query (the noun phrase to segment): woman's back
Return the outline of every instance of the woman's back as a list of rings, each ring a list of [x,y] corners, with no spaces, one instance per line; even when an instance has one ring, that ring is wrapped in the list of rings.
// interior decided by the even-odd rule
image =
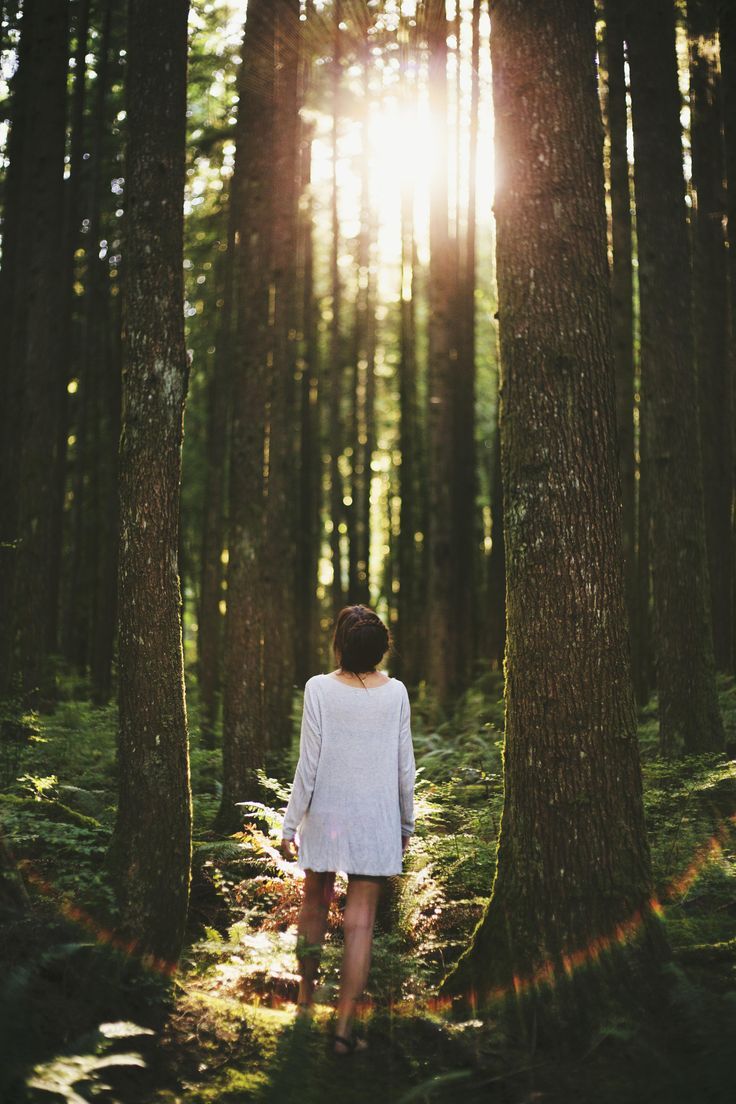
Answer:
[[[400,874],[402,865],[401,836],[413,833],[413,789],[415,772],[410,729],[410,709],[407,691],[401,680],[390,678],[381,684],[368,687],[350,686],[334,675],[319,674],[308,680],[305,690],[299,762],[291,798],[284,820],[284,835],[288,837],[301,825],[299,863],[303,869],[373,875]]]

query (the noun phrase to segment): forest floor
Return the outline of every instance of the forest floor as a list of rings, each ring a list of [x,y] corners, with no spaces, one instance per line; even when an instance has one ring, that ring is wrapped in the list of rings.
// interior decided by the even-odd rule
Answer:
[[[340,914],[346,886],[339,878],[323,961],[316,1015],[311,1025],[295,1022],[295,925],[300,891],[298,871],[279,857],[275,845],[297,747],[265,786],[271,797],[254,825],[224,841],[209,830],[219,802],[219,753],[200,746],[195,684],[190,693],[195,840],[189,939],[178,973],[166,978],[146,969],[114,946],[114,903],[103,862],[115,813],[115,707],[93,708],[82,683],[68,676],[61,680],[63,696],[51,714],[20,715],[10,702],[4,708],[0,746],[0,823],[28,890],[27,908],[0,912],[0,1100],[5,1104],[99,1101],[103,1104],[234,1104],[241,1101],[316,1104],[333,1099],[341,1104],[498,1101],[502,1104],[644,1104],[730,1104],[736,1097],[736,761],[723,755],[665,761],[658,754],[656,701],[641,713],[640,733],[647,814],[656,881],[674,961],[667,966],[668,1006],[652,1017],[617,1011],[603,1017],[583,1048],[522,1044],[508,1036],[500,1018],[460,1020],[436,999],[438,982],[466,943],[490,893],[502,799],[501,756],[503,712],[500,679],[488,675],[477,682],[444,725],[433,725],[421,700],[413,708],[413,733],[418,766],[418,828],[401,877],[394,880],[381,909],[364,1015],[369,1051],[347,1057],[330,1053],[330,1026],[340,959]],[[736,737],[736,684],[724,678],[720,696],[731,748]]]

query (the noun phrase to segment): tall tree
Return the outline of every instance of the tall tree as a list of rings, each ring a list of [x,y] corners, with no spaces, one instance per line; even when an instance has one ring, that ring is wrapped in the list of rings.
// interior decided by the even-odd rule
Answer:
[[[338,171],[340,124],[340,100],[342,61],[342,0],[335,0],[333,16],[333,39],[331,69],[332,122],[331,141],[332,172],[331,195],[331,237],[330,256],[331,316],[329,350],[329,407],[328,412],[329,428],[330,479],[329,483],[330,543],[333,578],[331,590],[333,614],[337,614],[344,603],[345,593],[342,575],[340,526],[343,514],[343,489],[339,461],[342,450],[342,432],[341,409],[343,365],[342,336],[342,285],[339,267],[340,233]]]
[[[300,0],[279,0],[274,4],[276,21],[274,62],[276,70],[273,123],[273,166],[272,247],[270,261],[271,312],[269,361],[265,522],[262,574],[267,609],[264,627],[264,686],[267,734],[274,752],[288,747],[291,737],[291,703],[294,686],[294,580],[295,558],[291,524],[294,511],[293,493],[294,439],[297,428],[294,376],[296,322],[296,234],[298,154],[298,67],[300,36]]]
[[[736,373],[736,356],[733,339],[736,332],[736,7],[728,0],[718,0],[720,59],[722,79],[722,107],[725,171],[727,186],[726,202],[727,218],[730,325],[730,337],[732,382]],[[733,586],[732,624],[736,625],[736,586]],[[733,518],[732,548],[736,556],[736,509]],[[734,647],[734,661],[736,664],[736,647]]]
[[[669,751],[682,743],[688,752],[722,748],[724,736],[716,692],[704,520],[702,471],[692,327],[690,262],[680,126],[680,101],[675,44],[675,14],[672,0],[653,0],[645,5],[627,0],[626,14],[631,81],[641,329],[641,416],[645,452],[641,459],[650,501],[657,685],[662,746]]]
[[[263,637],[264,597],[261,577],[264,515],[264,456],[266,433],[266,367],[269,356],[273,171],[272,162],[275,8],[268,0],[252,0],[248,8],[238,82],[238,101],[232,193],[238,212],[234,261],[234,322],[229,471],[229,519],[227,597],[224,650],[223,727],[223,795],[215,825],[222,831],[234,831],[241,821],[235,803],[258,796],[257,770],[265,766],[266,738],[263,691]]]
[[[606,0],[604,7],[605,24],[604,39],[606,82],[606,118],[610,147],[610,177],[612,266],[611,271],[612,318],[616,390],[616,406],[622,500],[622,530],[627,608],[631,628],[634,671],[639,667],[638,650],[639,641],[637,607],[635,471],[634,438],[634,344],[633,321],[632,204],[627,143],[628,126],[626,96],[623,13],[620,0]]]
[[[394,632],[396,643],[395,667],[402,680],[414,686],[420,678],[419,649],[421,633],[418,621],[420,612],[418,559],[415,536],[419,524],[417,459],[418,417],[415,281],[416,253],[414,222],[415,189],[411,170],[406,166],[400,178],[401,202],[401,268],[399,356],[399,445],[401,460],[398,472],[398,491],[400,502],[400,518],[396,556],[399,584],[397,603],[397,622]],[[412,105],[415,101],[415,44],[412,24],[404,18],[402,10],[402,23],[399,29],[401,99],[407,125],[412,125]]]
[[[491,40],[497,152],[505,171],[495,197],[501,357],[501,438],[509,585],[506,665],[505,801],[492,899],[470,947],[445,985],[449,991],[474,993],[481,1003],[498,990],[511,993],[566,978],[577,956],[600,944],[616,947],[618,930],[642,921],[644,934],[656,929],[650,922],[651,877],[643,811],[622,575],[619,496],[600,120],[595,71],[594,8],[574,0],[507,0],[495,8]]]
[[[178,541],[182,425],[188,375],[183,323],[183,222],[188,0],[152,8],[143,0],[130,0],[127,44],[126,269],[123,293],[123,425],[120,456],[119,679],[120,734],[118,751],[119,805],[109,858],[119,888],[123,925],[142,951],[170,965],[177,961],[183,941],[188,905],[191,856],[191,801],[181,628]]]
[[[220,609],[223,575],[222,558],[224,543],[229,390],[229,366],[232,350],[233,271],[234,265],[235,235],[238,219],[233,188],[228,200],[228,230],[221,259],[222,283],[222,305],[218,323],[218,332],[208,393],[205,488],[203,499],[201,574],[198,618],[197,651],[200,695],[202,706],[201,732],[205,746],[213,747],[219,693],[222,645],[222,617]]]
[[[472,0],[470,78],[471,87],[467,169],[468,175],[465,227],[458,216],[457,344],[458,352],[454,367],[453,422],[454,446],[453,538],[454,542],[453,569],[455,584],[454,606],[456,627],[455,638],[458,684],[462,687],[472,679],[476,647],[476,571],[478,539],[477,483],[475,437],[475,406],[476,346],[475,335],[477,163],[480,87],[479,71],[480,25],[480,0]],[[458,73],[462,70],[458,28]],[[461,84],[459,80],[457,98],[459,107],[461,103]],[[463,195],[458,177],[458,196]],[[460,7],[458,2],[456,12],[459,21]],[[457,142],[462,137],[458,129]]]
[[[60,276],[63,264],[63,165],[65,142],[68,29],[68,3],[57,0],[34,0],[24,5],[22,36],[27,39],[26,72],[18,89],[23,92],[20,188],[20,230],[14,278],[15,341],[11,340],[11,373],[21,372],[23,398],[18,491],[17,552],[15,566],[13,624],[18,630],[21,678],[25,691],[49,691],[50,676],[45,659],[54,624],[54,513],[57,485],[59,345],[65,289]]]
[[[731,354],[729,343],[729,320],[727,246],[723,228],[725,211],[724,162],[721,128],[721,96],[717,38],[717,21],[714,0],[688,0],[687,12],[690,52],[690,83],[692,174],[694,197],[693,273],[694,327],[703,463],[704,503],[715,661],[719,670],[730,671],[732,660],[732,573],[731,520],[733,489],[733,448]]]
[[[447,477],[447,461],[453,442],[452,383],[456,352],[453,342],[453,324],[454,254],[448,228],[447,85],[447,25],[445,0],[425,0],[425,28],[429,58],[429,89],[430,109],[434,120],[430,207],[429,324],[427,439],[427,465],[429,526],[427,599],[428,609],[426,677],[440,707],[447,704],[456,682],[453,622],[452,504],[451,484]]]

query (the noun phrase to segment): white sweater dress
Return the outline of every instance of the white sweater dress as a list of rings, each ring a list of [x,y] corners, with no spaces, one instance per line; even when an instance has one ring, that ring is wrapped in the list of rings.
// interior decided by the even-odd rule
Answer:
[[[321,674],[308,679],[305,687],[299,759],[283,825],[283,837],[292,840],[299,831],[298,865],[303,869],[381,876],[402,872],[402,836],[410,836],[414,830],[414,801],[415,765],[410,726],[410,705],[407,691],[402,681],[392,678],[386,683],[370,688],[348,686],[333,675]]]

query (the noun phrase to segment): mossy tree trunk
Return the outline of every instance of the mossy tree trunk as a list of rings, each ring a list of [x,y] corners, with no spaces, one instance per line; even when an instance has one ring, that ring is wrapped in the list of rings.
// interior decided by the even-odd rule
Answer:
[[[191,801],[181,627],[178,545],[182,426],[188,374],[183,321],[183,222],[188,0],[152,9],[144,0],[131,0],[128,14],[127,65],[126,266],[123,293],[123,405],[120,456],[119,659],[119,805],[109,858],[119,888],[123,926],[139,949],[166,965],[176,964],[182,945],[187,914],[191,858]]]
[[[662,748],[670,751],[682,746],[689,752],[722,748],[724,737],[716,691],[704,516],[702,469],[692,325],[690,263],[680,125],[680,101],[675,43],[675,16],[672,0],[653,0],[645,5],[629,0],[626,7],[635,156],[635,184],[641,319],[641,411],[644,451],[642,462],[649,498],[654,606],[654,639]]]
[[[657,929],[649,923],[652,883],[644,819],[624,595],[601,137],[602,131],[595,75],[594,7],[574,0],[507,0],[495,7],[491,39],[497,151],[505,169],[495,199],[501,357],[501,433],[507,584],[505,795],[497,869],[491,901],[469,947],[443,988],[483,1003],[495,994],[532,991],[545,983],[565,982],[577,962],[595,960],[595,949],[642,922],[645,932]],[[568,990],[564,984],[554,990],[562,998]]]

